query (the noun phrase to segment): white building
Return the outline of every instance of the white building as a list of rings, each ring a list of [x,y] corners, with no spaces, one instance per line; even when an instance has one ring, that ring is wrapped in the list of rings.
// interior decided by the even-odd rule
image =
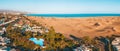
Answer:
[[[4,32],[2,31],[0,31],[0,35],[4,34]]]
[[[6,37],[4,37],[0,36],[0,45],[4,46],[5,45],[8,43],[10,43],[10,39],[9,39]]]
[[[22,27],[22,26],[18,24],[15,24],[12,26],[17,27]]]
[[[38,32],[43,33],[42,29],[41,28],[43,27],[39,26],[35,26],[31,28],[33,29],[30,31],[34,32]]]
[[[41,26],[37,26],[31,27],[28,25],[24,25],[22,29],[23,31],[27,31],[36,32],[44,33],[43,32],[41,28],[43,28]]]
[[[82,46],[75,48],[77,49],[73,49],[73,51],[92,51],[92,49],[84,45],[80,45]]]
[[[1,31],[0,29],[0,35],[4,34],[5,31],[6,33],[6,28],[4,26]]]
[[[120,37],[115,38],[112,42],[112,45],[115,46],[118,51],[120,51]]]
[[[4,46],[0,46],[0,51],[15,51],[17,50],[13,48],[11,49],[12,48],[8,49],[10,47]]]
[[[4,27],[3,26],[2,31],[6,32],[6,28]]]

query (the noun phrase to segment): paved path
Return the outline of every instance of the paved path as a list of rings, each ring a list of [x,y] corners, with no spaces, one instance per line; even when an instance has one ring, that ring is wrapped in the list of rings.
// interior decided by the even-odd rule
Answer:
[[[21,18],[16,18],[14,19],[4,23],[0,24],[0,26],[8,24],[13,22]]]

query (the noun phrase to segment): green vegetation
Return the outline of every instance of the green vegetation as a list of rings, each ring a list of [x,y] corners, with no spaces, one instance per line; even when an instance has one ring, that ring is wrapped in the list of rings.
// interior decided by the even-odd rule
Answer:
[[[48,33],[47,33],[41,36],[43,37],[40,38],[44,38],[46,42],[46,44],[45,44],[48,50],[49,49],[55,49],[60,48],[61,49],[67,47],[65,46],[69,46],[70,47],[72,43],[72,41],[66,40],[66,39],[62,34],[58,33],[57,34],[53,28],[52,26],[51,28]]]
[[[58,33],[56,33],[53,27],[50,28],[48,33],[45,33],[41,35],[37,35],[37,33],[33,33],[29,31],[27,31],[23,33],[21,33],[21,28],[18,28],[18,27],[14,29],[13,30],[11,26],[8,26],[7,29],[7,35],[6,36],[10,38],[11,40],[12,38],[12,42],[11,46],[14,46],[18,48],[21,48],[34,50],[38,49],[47,50],[55,49],[56,50],[58,48],[62,49],[66,47],[71,47],[73,45],[73,41],[71,40],[66,40],[66,39],[62,34]],[[43,49],[39,46],[30,41],[29,42],[29,38],[32,38],[30,37],[42,38],[46,41],[44,42],[46,47],[47,48]]]
[[[23,36],[20,32],[20,28],[15,29],[17,30],[11,29],[10,28],[7,30],[8,34],[7,32],[7,37],[9,37],[12,41],[11,47],[12,46],[14,46],[20,48],[18,47],[22,48],[31,49],[31,50],[35,48],[34,47],[38,46],[33,43],[34,42],[29,41],[30,36],[31,34],[28,35],[28,32],[24,33],[27,35],[25,36]],[[30,33],[30,32],[29,31],[29,33]]]

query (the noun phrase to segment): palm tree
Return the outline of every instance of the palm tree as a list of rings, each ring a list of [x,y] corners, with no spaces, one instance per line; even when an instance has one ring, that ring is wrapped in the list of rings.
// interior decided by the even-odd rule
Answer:
[[[110,41],[108,43],[110,44],[108,45],[109,47],[109,51],[112,51],[112,41],[114,40],[115,36],[112,35],[110,38],[109,36],[105,37]]]

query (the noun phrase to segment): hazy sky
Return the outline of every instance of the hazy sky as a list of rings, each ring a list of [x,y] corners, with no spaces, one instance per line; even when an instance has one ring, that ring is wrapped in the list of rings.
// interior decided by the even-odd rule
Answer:
[[[0,9],[16,10],[20,11],[24,11],[36,13],[120,13],[120,0],[0,0]]]

